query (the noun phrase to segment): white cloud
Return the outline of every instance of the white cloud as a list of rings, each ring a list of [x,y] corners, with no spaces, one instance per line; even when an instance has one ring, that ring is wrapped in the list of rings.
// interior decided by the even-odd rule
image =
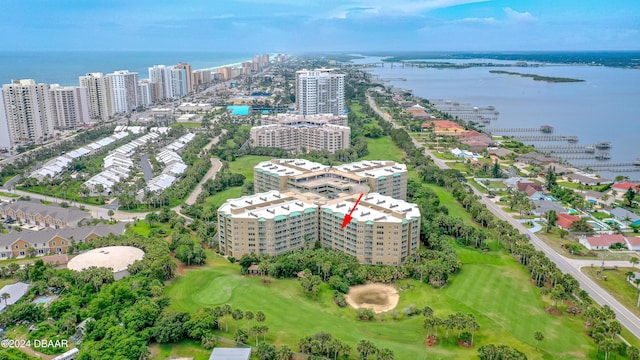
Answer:
[[[427,11],[455,6],[474,3],[485,2],[491,0],[390,0],[352,0],[346,2],[330,11],[325,18],[336,19],[345,19],[353,16],[364,17],[374,17],[378,16],[391,17],[418,16]]]
[[[537,18],[532,15],[531,13],[527,12],[519,12],[509,7],[503,9],[506,15],[508,20],[514,22],[525,23],[536,22]]]
[[[460,22],[464,23],[473,24],[496,24],[499,22],[493,17],[480,18],[474,17],[476,18],[465,18],[460,20]]]

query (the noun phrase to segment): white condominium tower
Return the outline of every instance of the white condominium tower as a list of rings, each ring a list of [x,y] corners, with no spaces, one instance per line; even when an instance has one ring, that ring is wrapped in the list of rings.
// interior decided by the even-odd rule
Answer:
[[[74,129],[77,127],[91,122],[89,113],[88,96],[87,88],[71,86],[61,86],[57,84],[51,84],[49,92],[52,108],[53,124],[55,129]]]
[[[301,115],[327,114],[342,115],[345,109],[344,88],[345,74],[336,74],[334,69],[318,69],[314,70],[302,70],[296,72],[296,107]]]
[[[130,72],[127,70],[119,70],[106,75],[110,82],[114,100],[114,109],[116,113],[128,112],[137,108],[138,104],[137,85],[138,87],[138,73],[134,72]]]
[[[173,98],[172,83],[172,78],[171,73],[172,67],[168,67],[164,65],[155,65],[152,67],[148,68],[149,76],[149,82],[151,83],[158,84],[157,88],[156,99],[159,100],[164,100]]]
[[[0,142],[3,142],[2,146],[7,147],[22,142],[31,142],[40,143],[50,138],[53,134],[54,129],[51,111],[51,104],[49,94],[49,84],[36,84],[34,80],[28,79],[26,80],[15,80],[10,84],[3,85],[2,94],[4,114],[0,115],[0,130],[7,130],[9,137],[9,144],[7,143],[6,135],[0,135]]]
[[[79,81],[81,87],[87,88],[89,99],[89,113],[92,119],[106,121],[115,114],[114,102],[110,80],[98,71],[97,73],[88,73],[84,76],[80,76]]]

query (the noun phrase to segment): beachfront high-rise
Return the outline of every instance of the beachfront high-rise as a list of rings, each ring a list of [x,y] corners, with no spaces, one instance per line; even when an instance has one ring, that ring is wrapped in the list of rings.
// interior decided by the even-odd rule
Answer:
[[[92,122],[89,113],[89,100],[87,88],[72,86],[61,86],[57,84],[51,84],[49,91],[52,110],[51,111],[54,128],[63,130],[74,129],[78,127]]]
[[[138,73],[134,72],[130,72],[127,70],[118,70],[106,75],[106,76],[109,81],[114,100],[114,109],[116,113],[128,112],[137,108],[138,106]]]
[[[84,76],[79,77],[80,86],[87,88],[89,99],[89,113],[91,118],[97,120],[106,121],[115,114],[115,109],[111,83],[109,79],[99,72],[94,73],[88,73]]]
[[[156,101],[160,101],[173,98],[172,86],[171,77],[171,71],[172,67],[168,67],[164,65],[156,65],[148,68],[149,76],[149,83],[159,84],[156,87],[156,93],[155,95]]]
[[[399,265],[419,248],[420,214],[417,205],[405,202],[407,177],[406,166],[390,161],[364,161],[345,165],[340,169],[301,159],[273,159],[254,166],[254,186],[256,194],[228,200],[218,210],[219,248],[227,255],[238,258],[252,252],[274,255],[310,246],[318,240],[323,246],[355,256],[361,263]],[[352,212],[353,219],[345,229],[341,228],[344,215],[350,212],[360,194],[364,194],[360,203]]]
[[[194,91],[193,73],[192,66],[187,63],[183,62],[176,65],[175,66],[176,69],[183,69],[184,71],[185,81],[186,93],[185,95]]]
[[[171,86],[172,98],[180,98],[188,95],[189,91],[188,88],[188,84],[191,80],[191,74],[187,75],[187,70],[184,68],[179,68],[175,66],[172,67],[170,72]]]
[[[34,80],[30,79],[24,80],[15,80],[10,84],[3,85],[2,90],[3,110],[4,116],[0,120],[0,130],[4,130],[5,126],[8,134],[9,143],[4,139],[0,139],[0,141],[4,142],[3,147],[7,147],[21,143],[40,143],[52,137],[54,132],[54,128],[51,103],[48,84],[36,84]]]
[[[296,97],[296,108],[300,114],[304,115],[325,114],[330,114],[339,115],[344,114],[345,106],[344,94],[345,74],[336,73],[334,69],[317,69],[315,70],[302,70],[296,72],[296,81],[295,85]]]

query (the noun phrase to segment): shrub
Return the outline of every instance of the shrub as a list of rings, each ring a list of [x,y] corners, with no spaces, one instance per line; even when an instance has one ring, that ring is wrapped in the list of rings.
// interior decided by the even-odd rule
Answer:
[[[362,308],[357,310],[357,316],[359,320],[370,321],[374,319],[375,318],[375,314],[373,310],[371,309],[366,309]]]
[[[349,304],[347,304],[345,296],[341,293],[337,291],[335,291],[333,295],[333,299],[335,304],[340,307],[345,307]]]

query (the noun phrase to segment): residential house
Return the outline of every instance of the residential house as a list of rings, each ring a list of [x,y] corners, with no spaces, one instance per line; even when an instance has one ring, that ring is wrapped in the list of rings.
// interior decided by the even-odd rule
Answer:
[[[466,131],[458,135],[458,141],[468,146],[471,151],[477,152],[481,152],[485,150],[490,146],[494,144],[493,139],[489,136],[485,134],[474,131]]]
[[[533,181],[529,179],[520,177],[513,177],[503,180],[503,183],[510,189],[517,189],[518,183],[533,183]]]
[[[532,211],[533,215],[540,216],[547,213],[552,210],[558,214],[562,214],[567,213],[567,209],[557,203],[553,201],[547,200],[532,200],[535,207]]]
[[[53,254],[63,254],[67,253],[69,246],[76,242],[88,243],[92,238],[107,236],[110,234],[119,235],[124,234],[125,228],[124,223],[108,224],[101,223],[94,226],[90,226],[77,228],[53,229],[49,228],[41,231],[25,231],[17,232],[13,231],[7,234],[0,234],[0,259],[15,258],[29,256],[30,252],[34,252],[36,256],[41,256]]]
[[[640,251],[640,237],[637,237],[633,236],[631,237],[625,237],[626,245],[627,243],[627,248],[633,251]]]
[[[8,305],[12,305],[19,301],[27,292],[30,286],[31,285],[21,282],[17,282],[17,283],[5,286],[0,289],[0,294],[8,293],[10,296],[8,299],[0,301],[0,312],[2,312]]]
[[[507,149],[503,148],[499,148],[491,147],[487,148],[488,154],[491,155],[495,156],[499,158],[504,159],[516,153],[514,151]]]
[[[604,250],[608,249],[613,245],[618,243],[625,244],[626,247],[627,242],[625,237],[619,234],[600,234],[602,235],[588,236],[584,236],[579,239],[579,243],[583,245],[590,250]]]
[[[624,195],[629,189],[633,189],[636,193],[640,192],[640,184],[628,182],[619,182],[621,183],[616,183],[611,186],[612,191],[616,191],[616,198],[620,200],[624,199]]]
[[[423,130],[432,129],[434,133],[438,135],[451,136],[456,136],[466,131],[462,126],[455,122],[448,120],[434,120],[425,122],[422,126]]]
[[[627,223],[634,226],[640,226],[640,216],[626,209],[618,207],[610,210],[609,212],[613,218],[619,221]]]
[[[530,199],[535,200],[540,200],[545,199],[544,191],[541,184],[533,182],[529,183],[517,183],[516,186],[517,191],[527,193]]]
[[[608,179],[595,177],[596,176],[590,176],[583,174],[575,173],[563,174],[563,178],[568,181],[575,182],[583,185],[590,186],[596,186],[608,184],[612,183],[612,181]]]
[[[72,207],[64,208],[57,205],[47,205],[34,201],[17,201],[15,202],[7,203],[0,205],[0,217],[7,219],[12,219],[21,223],[37,225],[38,226],[58,229],[68,227],[77,227],[84,220],[88,220],[92,218],[89,213]]]
[[[595,191],[585,191],[584,196],[585,200],[595,205],[602,207],[610,207],[616,199],[606,193]]]
[[[562,229],[567,230],[571,230],[571,227],[574,222],[580,220],[580,217],[563,213],[557,213],[557,215],[556,226]]]
[[[548,156],[535,152],[531,152],[529,153],[520,155],[517,159],[518,162],[539,166],[542,165],[546,165],[554,162],[557,160],[553,157]]]

